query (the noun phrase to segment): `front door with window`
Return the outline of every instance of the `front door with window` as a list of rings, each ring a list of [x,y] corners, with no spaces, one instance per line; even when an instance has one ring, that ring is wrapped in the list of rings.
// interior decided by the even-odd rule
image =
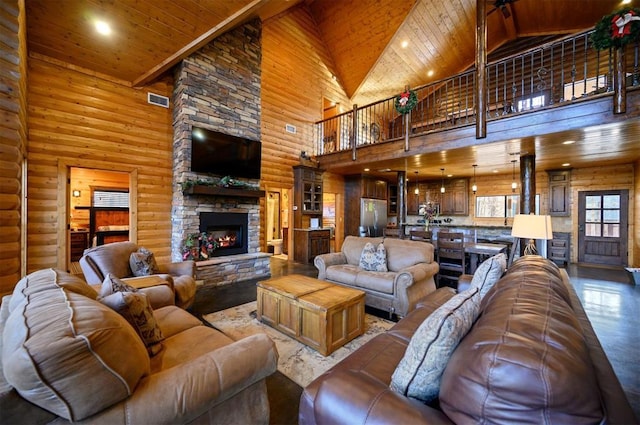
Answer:
[[[610,191],[599,191],[579,192],[578,262],[623,266],[627,264],[628,225],[628,190],[612,190]]]

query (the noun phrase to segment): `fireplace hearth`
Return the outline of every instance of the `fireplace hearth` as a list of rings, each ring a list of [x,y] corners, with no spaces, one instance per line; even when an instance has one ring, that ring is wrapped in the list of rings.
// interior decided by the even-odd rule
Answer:
[[[218,247],[211,255],[217,257],[240,254],[244,254],[248,252],[248,213],[214,212],[200,212],[200,232],[205,232],[213,237],[218,243]]]

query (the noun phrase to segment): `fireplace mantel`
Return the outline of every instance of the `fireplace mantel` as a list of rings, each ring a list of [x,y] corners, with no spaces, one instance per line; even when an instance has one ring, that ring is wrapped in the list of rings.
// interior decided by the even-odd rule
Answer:
[[[265,191],[263,190],[242,188],[224,187],[205,185],[195,185],[188,188],[182,192],[186,195],[209,195],[231,197],[260,198],[265,196]]]

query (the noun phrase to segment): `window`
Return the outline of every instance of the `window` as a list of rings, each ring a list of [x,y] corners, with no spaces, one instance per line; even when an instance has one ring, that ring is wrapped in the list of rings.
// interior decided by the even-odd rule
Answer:
[[[585,201],[585,235],[595,237],[607,237],[616,238],[620,237],[620,195],[588,195]]]
[[[97,189],[93,191],[92,207],[112,207],[129,208],[129,192],[125,190],[113,189]]]
[[[520,213],[519,208],[519,195],[498,195],[496,196],[478,196],[476,199],[476,212],[475,216],[479,218],[503,218],[512,217]],[[536,195],[535,202],[535,210],[536,214],[539,214],[539,195]]]

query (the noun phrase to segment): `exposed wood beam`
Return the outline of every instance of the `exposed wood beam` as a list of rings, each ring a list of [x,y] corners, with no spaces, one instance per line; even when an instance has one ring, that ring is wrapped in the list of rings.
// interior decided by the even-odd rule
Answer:
[[[270,0],[254,0],[229,16],[218,24],[182,48],[131,83],[135,87],[140,87],[150,82],[169,69],[183,59],[206,45],[211,41],[253,14],[264,4]]]

